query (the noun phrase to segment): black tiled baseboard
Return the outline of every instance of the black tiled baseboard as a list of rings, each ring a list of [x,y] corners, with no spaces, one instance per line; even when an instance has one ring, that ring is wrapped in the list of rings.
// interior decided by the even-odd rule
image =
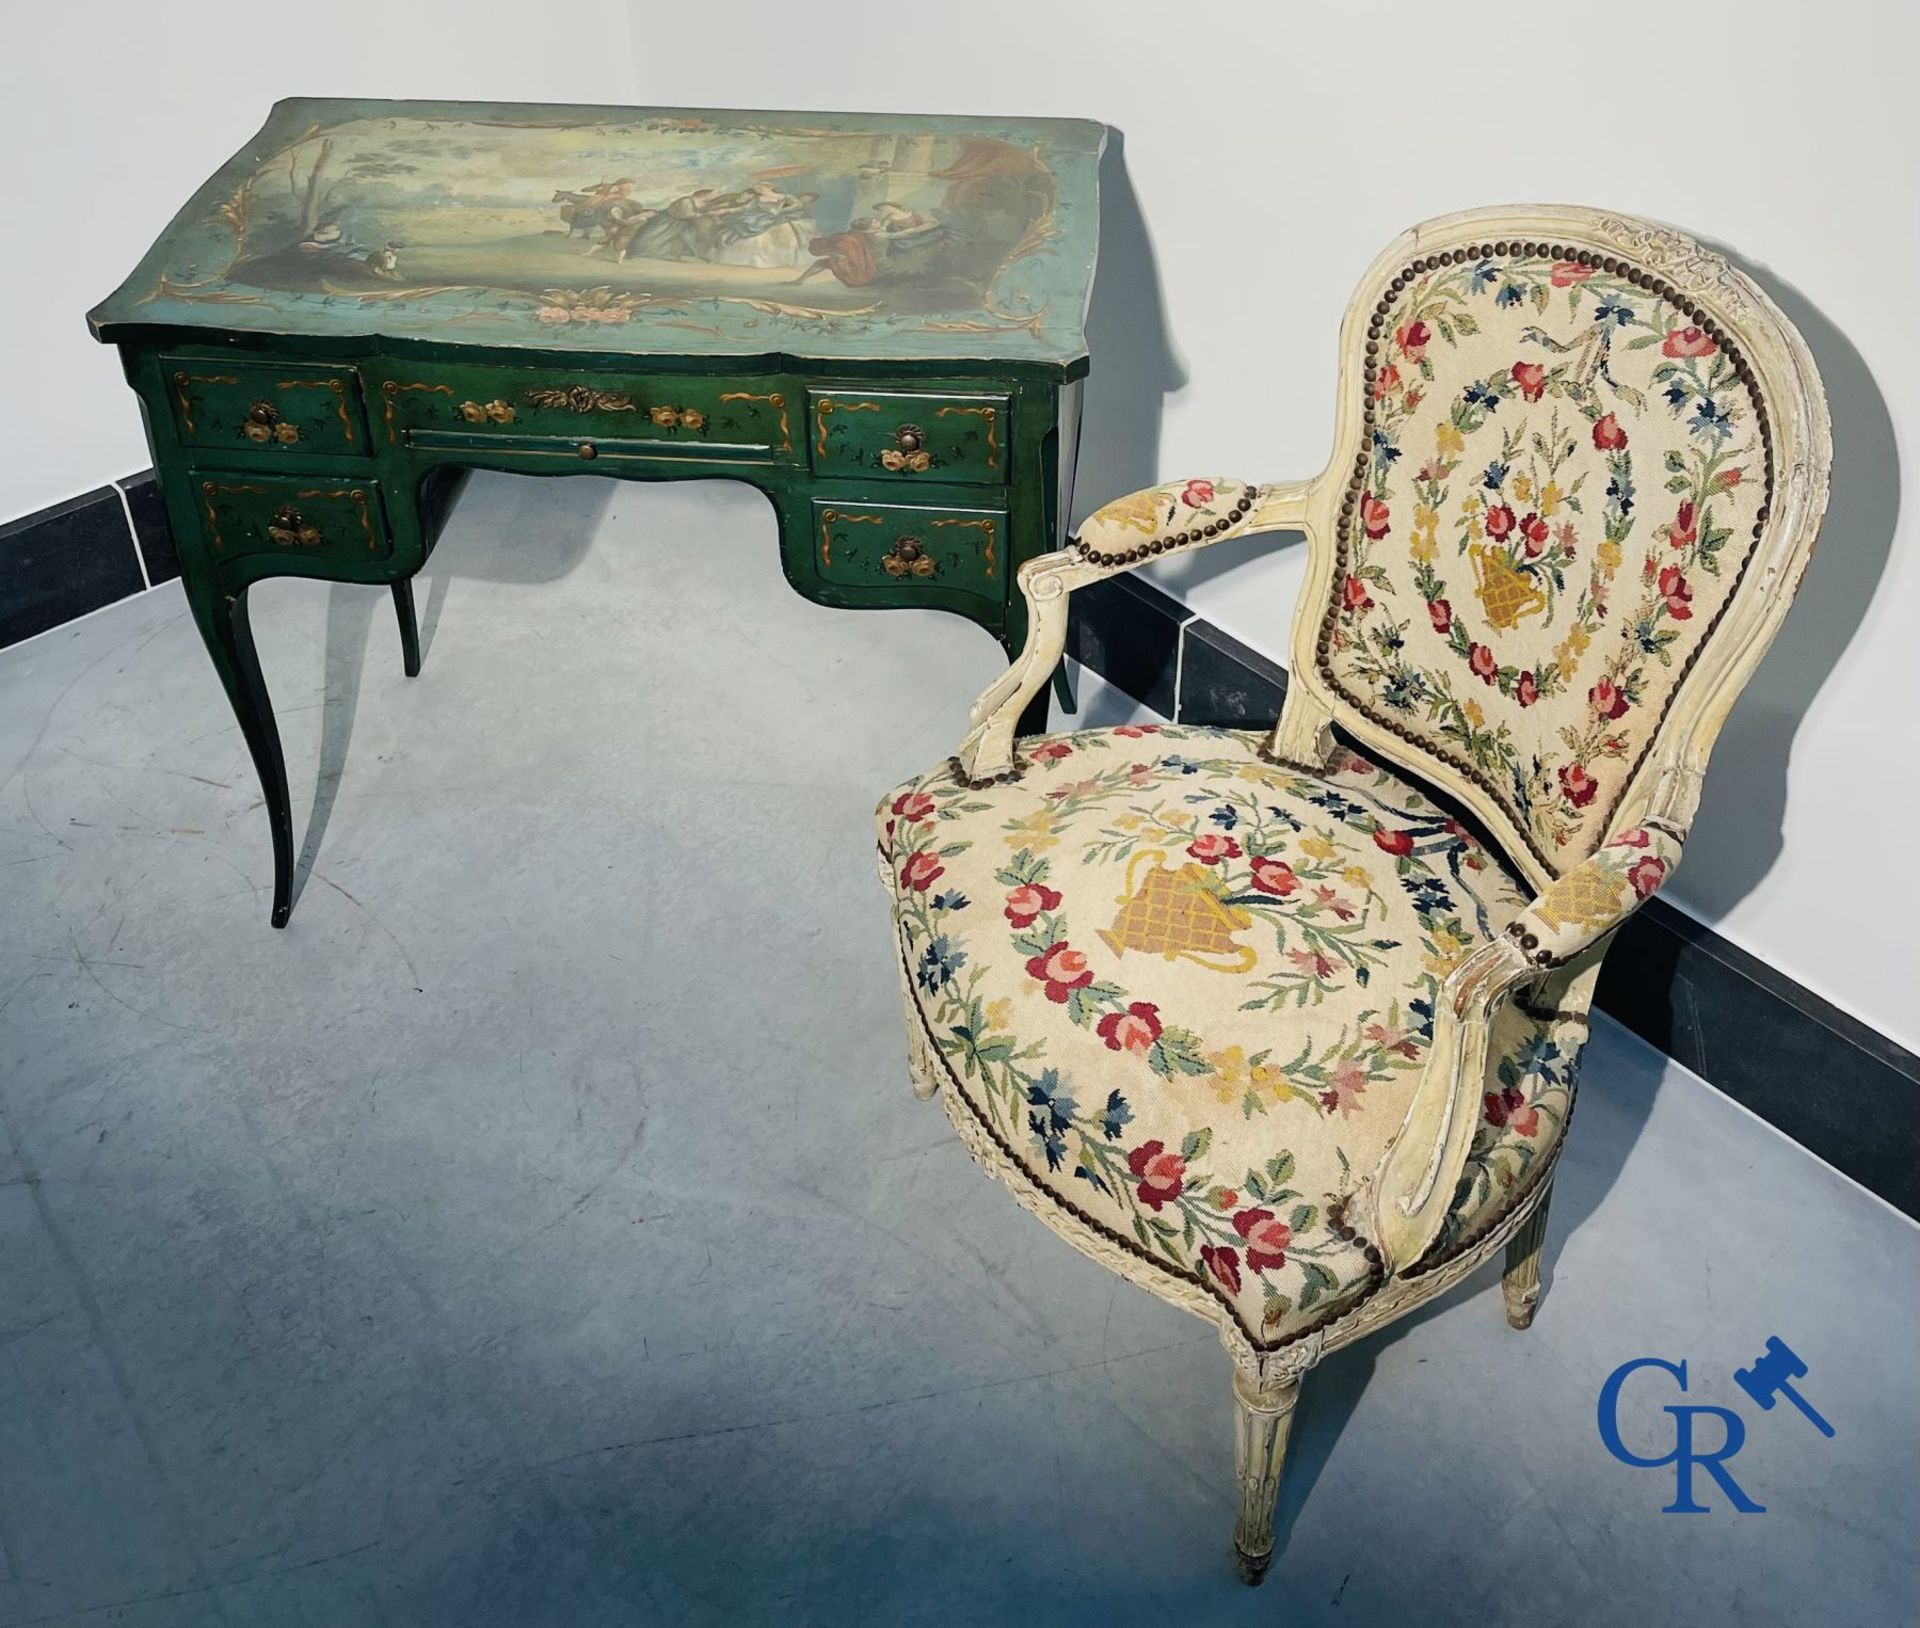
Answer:
[[[1596,1003],[1609,1015],[1839,1170],[1907,1214],[1920,1220],[1920,1059],[1658,898],[1626,924],[1605,963]],[[1135,699],[1182,723],[1265,728],[1277,718],[1287,685],[1284,669],[1200,619],[1166,594],[1132,576],[1121,575],[1074,594],[1068,653]]]
[[[150,469],[0,526],[0,648],[17,643],[180,574],[165,510]]]
[[[0,527],[0,647],[13,644],[143,589],[146,585],[120,493],[109,485]]]

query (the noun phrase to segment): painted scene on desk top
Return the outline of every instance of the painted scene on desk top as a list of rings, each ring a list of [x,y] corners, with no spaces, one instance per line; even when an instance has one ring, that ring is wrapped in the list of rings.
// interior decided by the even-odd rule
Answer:
[[[385,333],[460,342],[624,351],[821,350],[833,355],[1076,356],[1092,259],[1098,126],[1061,122],[984,127],[980,121],[829,118],[824,115],[283,102],[265,131],[185,209],[132,280],[94,315],[100,323],[145,322],[318,334]]]

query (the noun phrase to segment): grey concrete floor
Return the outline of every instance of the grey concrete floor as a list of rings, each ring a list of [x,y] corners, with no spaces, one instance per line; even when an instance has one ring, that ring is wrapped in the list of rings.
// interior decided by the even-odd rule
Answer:
[[[312,866],[288,932],[267,928],[268,848],[250,767],[176,588],[166,588],[0,655],[0,1623],[167,1625],[786,1623],[1900,1624],[1914,1622],[1920,1231],[1619,1030],[1598,1027],[1553,1215],[1549,1293],[1529,1335],[1508,1330],[1491,1270],[1311,1376],[1281,1506],[1282,1557],[1258,1594],[1232,1576],[1228,1364],[1207,1327],[1121,1283],[1049,1235],[971,1167],[936,1106],[910,1097],[868,816],[877,793],[949,750],[998,653],[977,629],[928,613],[832,613],[784,588],[763,503],[742,488],[489,478],[471,490],[429,574],[426,676],[406,682],[384,593],[280,582],[254,595]],[[1646,1374],[1628,1388],[1627,1435],[1649,1453],[1673,1440],[1664,1402],[1738,1405],[1751,1435],[1730,1467],[1767,1514],[1664,1515],[1673,1472],[1627,1468],[1600,1448],[1594,1398],[1610,1369],[1643,1354],[1689,1362],[1689,1396]],[[1805,1392],[1838,1427],[1830,1442],[1784,1407],[1761,1415],[1730,1380],[1774,1333],[1809,1360]]]

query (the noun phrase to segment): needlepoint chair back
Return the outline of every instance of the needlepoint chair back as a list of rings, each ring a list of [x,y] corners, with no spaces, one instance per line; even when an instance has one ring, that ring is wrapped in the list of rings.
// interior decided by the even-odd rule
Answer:
[[[1388,759],[1452,793],[1482,818],[1522,873],[1539,886],[1573,867],[1628,821],[1665,815],[1685,827],[1713,737],[1776,627],[1800,578],[1825,501],[1829,430],[1816,372],[1802,340],[1752,280],[1685,236],[1638,220],[1582,209],[1529,206],[1448,216],[1405,233],[1371,267],[1345,317],[1336,453],[1313,503],[1314,560],[1292,636],[1297,705],[1319,709]]]

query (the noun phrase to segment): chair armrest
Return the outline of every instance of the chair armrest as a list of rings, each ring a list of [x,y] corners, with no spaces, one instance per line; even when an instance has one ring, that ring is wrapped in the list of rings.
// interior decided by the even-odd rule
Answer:
[[[1648,823],[1623,829],[1584,861],[1556,880],[1508,925],[1502,936],[1482,946],[1453,969],[1443,986],[1426,1066],[1404,1123],[1373,1178],[1374,1236],[1391,1269],[1402,1269],[1420,1259],[1443,1228],[1478,1127],[1494,1013],[1518,987],[1537,981],[1581,957],[1602,952],[1606,940],[1666,879],[1680,859],[1684,834],[1661,824]]]
[[[1029,612],[1026,644],[1006,672],[977,699],[969,714],[970,729],[954,759],[956,774],[976,785],[1012,777],[1020,769],[1014,757],[1014,730],[1027,703],[1044,687],[1065,650],[1069,594],[1074,590],[1166,555],[1186,552],[1250,532],[1304,525],[1311,482],[1258,486],[1220,477],[1172,482],[1131,494],[1096,511],[1065,549],[1031,559],[1019,569],[1018,581]]]

